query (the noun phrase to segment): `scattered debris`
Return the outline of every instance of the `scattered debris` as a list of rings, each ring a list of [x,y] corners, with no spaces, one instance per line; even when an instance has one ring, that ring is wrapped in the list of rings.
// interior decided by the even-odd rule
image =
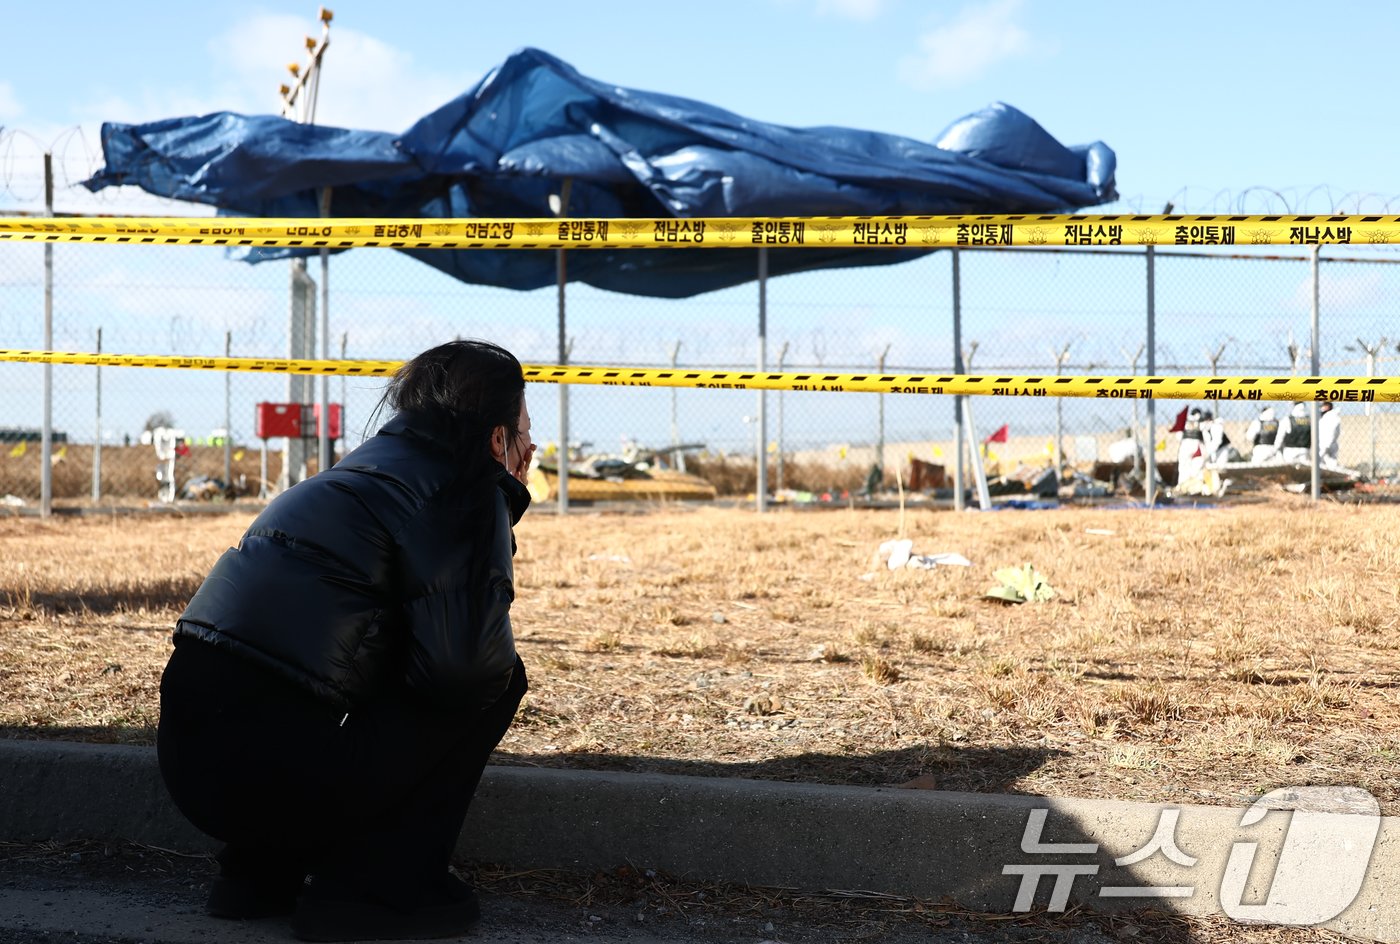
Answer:
[[[986,591],[986,597],[1011,603],[1042,602],[1052,599],[1055,595],[1055,591],[1029,563],[1019,567],[1004,568],[994,572],[993,576],[999,583]]]
[[[199,475],[189,479],[181,490],[180,497],[188,500],[205,501],[215,501],[232,500],[236,497],[233,491],[220,479],[206,475]]]
[[[842,663],[850,661],[850,657],[829,643],[821,643],[815,647],[807,657],[807,661],[831,663]]]
[[[783,712],[784,706],[781,697],[774,695],[759,695],[750,697],[744,702],[743,709],[744,713],[762,716],[769,716]]]
[[[9,507],[25,507],[27,504],[24,499],[12,494],[7,494],[0,498],[0,506]]]
[[[896,570],[905,566],[910,559],[913,545],[913,541],[909,539],[887,541],[881,544],[877,552],[882,560],[886,561],[889,570]]]
[[[603,555],[594,553],[589,555],[587,559],[591,561],[605,561],[617,563],[625,563],[629,564],[632,562],[629,556],[623,555]]]
[[[954,552],[944,552],[930,555],[911,555],[906,567],[916,568],[931,569],[937,566],[956,566],[971,567],[971,561],[961,555]]]
[[[884,542],[879,546],[875,559],[884,562],[889,570],[897,570],[903,568],[932,569],[938,566],[971,566],[971,562],[960,554],[949,552],[930,554],[913,554],[913,541],[909,539],[898,539]],[[866,575],[861,579],[871,579],[872,575]]]

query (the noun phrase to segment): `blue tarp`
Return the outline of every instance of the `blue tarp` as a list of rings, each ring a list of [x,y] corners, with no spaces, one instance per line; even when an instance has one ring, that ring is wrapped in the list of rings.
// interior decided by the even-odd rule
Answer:
[[[580,217],[697,217],[1062,212],[1114,200],[1115,155],[1104,143],[1065,148],[1028,116],[1001,102],[954,122],[932,144],[894,135],[837,127],[792,128],[755,121],[706,104],[663,94],[625,89],[589,79],[548,53],[527,48],[509,57],[469,91],[429,114],[400,135],[299,124],[276,116],[223,113],[102,127],[105,167],[85,184],[92,190],[128,184],[162,196],[208,204],[235,216],[316,217],[320,188],[333,187],[331,214],[340,217],[550,217],[549,197],[572,179],[568,215]],[[753,250],[591,250],[570,254],[568,277],[605,289],[651,296],[682,297],[747,281],[757,276]],[[554,284],[554,254],[516,250],[418,251],[409,254],[464,281],[525,290]],[[770,251],[771,275],[828,267],[892,263],[922,255],[924,250],[803,249]],[[297,250],[253,250],[246,259],[284,258]]]

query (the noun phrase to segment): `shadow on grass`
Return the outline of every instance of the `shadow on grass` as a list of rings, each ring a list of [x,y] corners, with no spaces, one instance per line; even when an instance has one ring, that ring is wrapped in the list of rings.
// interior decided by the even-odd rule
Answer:
[[[1065,751],[1043,748],[1001,748],[936,745],[856,754],[807,753],[745,761],[710,761],[596,752],[518,753],[498,751],[491,760],[498,765],[750,779],[808,783],[868,786],[897,786],[911,783],[920,788],[958,791],[1019,793],[1010,786],[1055,758],[1067,756]],[[117,724],[104,726],[0,725],[0,740],[46,740],[153,746],[156,738],[155,725]]]
[[[97,744],[121,744],[154,747],[156,739],[156,729],[154,725],[116,725],[101,726],[65,726],[61,725],[41,726],[0,725],[0,740],[44,740],[81,742]]]
[[[72,589],[7,591],[1,604],[18,609],[31,609],[53,614],[77,614],[104,616],[117,613],[156,612],[180,613],[198,589],[204,577],[189,575],[169,578],[151,578],[135,586],[79,590]]]
[[[922,788],[980,792],[1017,792],[1009,786],[1065,752],[1046,748],[999,748],[934,745],[854,754],[807,753],[748,761],[712,761],[591,752],[533,754],[498,752],[492,762],[505,765],[785,781],[793,782],[873,786],[901,785],[917,780]]]

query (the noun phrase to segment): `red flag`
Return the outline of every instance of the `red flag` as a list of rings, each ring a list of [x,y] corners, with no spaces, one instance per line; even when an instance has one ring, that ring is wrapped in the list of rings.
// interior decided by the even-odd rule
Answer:
[[[984,444],[994,443],[1007,443],[1009,434],[1009,424],[1005,424],[984,440]]]
[[[1190,406],[1183,407],[1177,416],[1173,426],[1167,431],[1170,433],[1179,433],[1184,432],[1188,413]]]

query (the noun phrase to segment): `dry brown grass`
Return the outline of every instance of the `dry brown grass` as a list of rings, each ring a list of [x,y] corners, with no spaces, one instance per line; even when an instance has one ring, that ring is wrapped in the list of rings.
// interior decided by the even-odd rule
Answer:
[[[533,687],[502,749],[502,762],[890,785],[925,776],[943,788],[1186,802],[1234,803],[1280,785],[1345,783],[1367,788],[1389,813],[1400,812],[1400,711],[1394,697],[1400,636],[1400,506],[1320,506],[1283,496],[1253,506],[1155,511],[1071,510],[962,515],[922,510],[906,518],[916,552],[960,551],[972,567],[866,574],[872,551],[899,526],[896,511],[778,512],[759,520],[749,511],[710,507],[527,516],[518,530],[516,628]],[[97,517],[69,520],[0,519],[0,723],[13,735],[149,742],[156,716],[158,681],[174,616],[214,559],[248,525],[248,514],[177,518]],[[983,599],[994,568],[1032,562],[1058,591],[1051,603],[1016,607]]]

